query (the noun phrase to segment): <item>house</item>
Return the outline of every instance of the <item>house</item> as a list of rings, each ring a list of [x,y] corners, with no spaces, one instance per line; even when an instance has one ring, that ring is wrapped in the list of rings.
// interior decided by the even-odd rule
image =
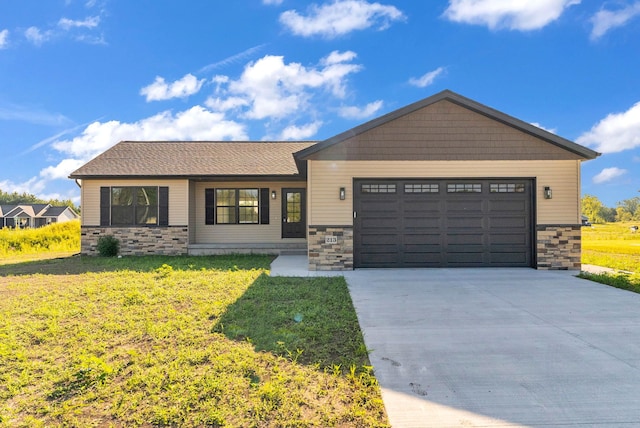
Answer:
[[[53,223],[60,223],[80,218],[78,215],[71,207],[52,206],[49,204],[21,204],[17,205],[0,205],[0,228],[8,227],[13,228],[35,228],[44,226]]]
[[[448,90],[392,112],[321,142],[121,142],[69,175],[82,183],[82,254],[95,254],[98,237],[110,234],[120,239],[122,254],[202,254],[232,252],[302,252],[308,255],[309,270],[342,270],[383,267],[529,267],[544,269],[580,269],[580,164],[600,154]]]

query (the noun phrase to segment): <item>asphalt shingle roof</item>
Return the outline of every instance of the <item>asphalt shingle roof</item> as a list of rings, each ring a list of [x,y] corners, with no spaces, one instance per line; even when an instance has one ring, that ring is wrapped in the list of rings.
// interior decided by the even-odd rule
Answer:
[[[311,146],[316,142],[223,142],[123,141],[112,147],[72,173],[69,178],[102,177],[169,176],[191,177],[196,176],[287,176],[300,174],[292,154]]]

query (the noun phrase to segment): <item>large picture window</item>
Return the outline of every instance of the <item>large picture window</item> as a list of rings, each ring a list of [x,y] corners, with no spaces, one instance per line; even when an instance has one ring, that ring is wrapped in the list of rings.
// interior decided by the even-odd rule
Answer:
[[[153,186],[114,186],[114,187],[100,187],[100,226],[168,226],[168,198],[169,188]]]
[[[269,224],[269,189],[247,188],[220,188],[218,189],[206,189],[205,194],[206,216],[205,215],[206,224]]]
[[[111,225],[154,225],[158,224],[158,187],[111,187]]]

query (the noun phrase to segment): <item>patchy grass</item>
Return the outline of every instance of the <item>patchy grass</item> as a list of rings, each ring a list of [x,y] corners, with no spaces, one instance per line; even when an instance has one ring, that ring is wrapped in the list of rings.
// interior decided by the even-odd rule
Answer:
[[[640,232],[631,232],[630,227],[637,223],[609,223],[607,224],[600,224],[589,227],[582,228],[582,263],[608,267],[614,269],[632,272],[640,272]]]
[[[608,285],[618,288],[631,291],[636,293],[640,293],[640,274],[632,274],[618,273],[610,274],[606,273],[598,274],[593,274],[585,272],[581,272],[578,277],[586,279]]]
[[[14,229],[6,228],[0,229],[0,256],[5,257],[10,257],[30,255],[49,252],[60,253],[76,253],[80,251],[80,220],[76,220],[62,223],[56,223],[39,228],[31,229]]]
[[[229,426],[246,427],[277,426],[316,426],[363,427],[387,425],[379,389],[368,365],[366,350],[343,278],[302,279],[266,277],[270,257],[148,257],[112,259],[80,257],[0,265],[0,426]]]

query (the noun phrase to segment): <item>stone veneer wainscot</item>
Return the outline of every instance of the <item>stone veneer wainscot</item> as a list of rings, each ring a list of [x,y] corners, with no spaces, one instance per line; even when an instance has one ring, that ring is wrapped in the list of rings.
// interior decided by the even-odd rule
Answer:
[[[111,235],[120,241],[120,254],[125,256],[136,255],[186,255],[188,246],[188,226],[127,227],[104,227],[82,226],[81,231],[81,255],[98,255],[96,248],[98,240],[101,236]]]
[[[537,225],[537,269],[562,270],[581,270],[581,225]]]
[[[308,231],[308,248],[309,270],[339,271],[346,270],[353,270],[353,226],[309,226]],[[326,243],[325,236],[333,236],[337,238],[337,243]]]

